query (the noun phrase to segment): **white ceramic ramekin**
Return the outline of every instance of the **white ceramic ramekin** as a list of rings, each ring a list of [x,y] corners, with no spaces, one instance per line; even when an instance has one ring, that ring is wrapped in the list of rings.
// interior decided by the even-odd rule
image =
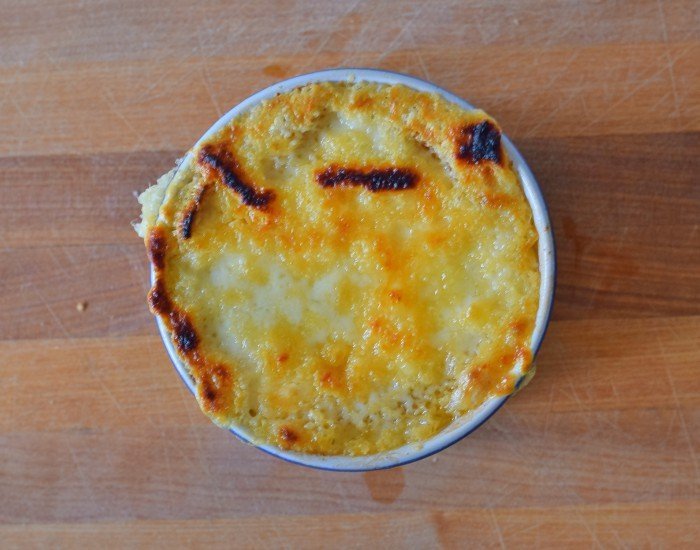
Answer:
[[[230,430],[239,438],[268,453],[293,463],[321,469],[340,471],[366,471],[393,467],[416,461],[443,450],[471,433],[496,412],[510,396],[492,397],[470,414],[455,421],[441,432],[424,442],[373,455],[358,457],[312,455],[286,451],[268,444],[256,442],[246,429],[238,427]],[[539,305],[531,345],[534,355],[539,348],[549,321],[555,286],[555,247],[547,208],[540,189],[532,173],[523,158],[508,138],[503,134],[502,143],[512,161],[532,210],[539,241],[538,248],[541,280]],[[468,109],[475,109],[468,102],[431,83],[407,75],[374,69],[332,69],[294,77],[265,88],[238,104],[214,124],[198,141],[193,150],[238,115],[264,100],[308,83],[324,81],[365,81],[388,84],[402,84],[420,91],[438,93],[449,101]],[[194,393],[194,383],[174,348],[170,335],[162,322],[158,319],[159,331],[171,360],[187,387]],[[192,150],[182,160],[180,168],[194,161]]]

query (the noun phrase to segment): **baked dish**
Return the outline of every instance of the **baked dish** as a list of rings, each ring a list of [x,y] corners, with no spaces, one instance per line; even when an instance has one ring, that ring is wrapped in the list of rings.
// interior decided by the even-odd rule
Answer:
[[[440,96],[402,86],[362,82],[311,83],[257,104],[193,149],[190,159],[140,196],[144,214],[136,229],[145,240],[155,279],[148,297],[150,309],[166,325],[178,354],[195,382],[199,406],[218,426],[243,429],[257,442],[303,453],[352,456],[368,455],[427,440],[493,396],[509,394],[531,369],[531,340],[539,299],[538,239],[528,202],[502,145],[499,125],[482,111],[467,111]]]

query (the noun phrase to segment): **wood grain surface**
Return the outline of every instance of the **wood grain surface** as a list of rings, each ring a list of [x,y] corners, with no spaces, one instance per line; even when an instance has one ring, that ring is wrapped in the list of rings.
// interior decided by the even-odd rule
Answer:
[[[700,547],[700,4],[696,0],[616,2],[533,1],[271,1],[247,2],[0,0],[0,386],[0,548],[82,546],[351,547]],[[140,214],[134,196],[168,168],[221,114],[257,90],[287,76],[335,66],[370,66],[410,73],[442,85],[494,115],[527,158],[549,203],[557,242],[559,275],[555,309],[533,382],[472,436],[434,457],[406,467],[368,474],[327,473],[290,465],[238,442],[206,420],[170,365],[145,302],[148,280],[146,252],[128,224]]]

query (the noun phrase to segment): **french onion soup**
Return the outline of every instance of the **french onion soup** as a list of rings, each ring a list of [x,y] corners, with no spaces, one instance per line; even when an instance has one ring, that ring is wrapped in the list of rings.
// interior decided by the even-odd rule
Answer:
[[[504,148],[498,123],[481,111],[467,111],[440,96],[402,86],[362,82],[311,83],[257,104],[193,150],[191,160],[166,175],[140,196],[144,214],[136,229],[146,242],[155,281],[147,299],[151,310],[167,327],[176,350],[196,384],[197,399],[203,411],[221,427],[246,429],[253,441],[303,453],[356,456],[372,454],[427,440],[492,396],[508,394],[531,367],[530,343],[538,306],[539,284],[537,238],[530,208]]]

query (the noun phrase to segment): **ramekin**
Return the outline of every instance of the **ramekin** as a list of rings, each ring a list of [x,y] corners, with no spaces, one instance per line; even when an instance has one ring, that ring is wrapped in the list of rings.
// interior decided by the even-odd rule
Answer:
[[[231,428],[231,432],[243,441],[267,453],[292,463],[324,470],[339,471],[366,471],[390,468],[410,463],[427,457],[443,450],[470,434],[485,422],[506,402],[510,395],[491,398],[469,414],[457,419],[445,429],[428,440],[373,455],[353,457],[349,456],[325,456],[289,451],[258,441],[243,427]],[[362,81],[386,84],[401,84],[420,91],[438,93],[447,100],[466,109],[475,109],[470,103],[431,83],[412,76],[383,70],[360,68],[345,68],[319,71],[294,77],[269,86],[244,100],[219,119],[198,141],[182,160],[179,168],[189,165],[194,159],[192,151],[238,115],[264,100],[309,83],[327,81]],[[510,140],[503,134],[502,143],[517,173],[533,214],[534,223],[539,236],[538,245],[539,264],[541,279],[539,303],[531,344],[533,356],[537,353],[549,322],[554,294],[556,273],[555,246],[547,207],[541,191],[528,165]],[[160,319],[156,318],[160,334],[169,356],[182,380],[193,394],[195,390],[194,382],[173,346],[169,332]],[[151,281],[156,276],[151,269]],[[517,389],[522,379],[516,385]]]

